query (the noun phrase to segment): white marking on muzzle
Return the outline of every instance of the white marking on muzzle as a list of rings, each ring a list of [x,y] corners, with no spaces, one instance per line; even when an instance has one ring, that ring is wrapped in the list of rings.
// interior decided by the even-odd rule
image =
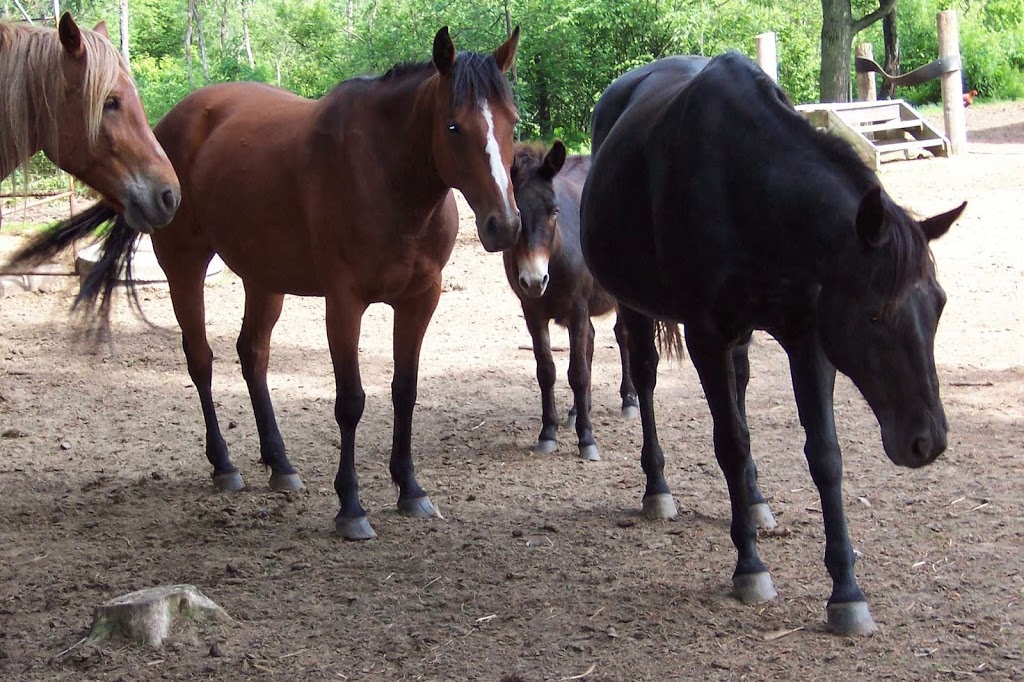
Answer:
[[[527,294],[533,296],[539,296],[543,294],[546,287],[545,279],[548,275],[549,259],[546,255],[532,254],[531,257],[518,259],[518,265],[520,276],[520,285]]]
[[[492,175],[503,198],[506,217],[511,218],[511,209],[509,199],[509,178],[501,158],[500,148],[495,136],[493,117],[487,101],[481,100],[481,110],[487,125],[485,144],[485,150],[489,158]]]

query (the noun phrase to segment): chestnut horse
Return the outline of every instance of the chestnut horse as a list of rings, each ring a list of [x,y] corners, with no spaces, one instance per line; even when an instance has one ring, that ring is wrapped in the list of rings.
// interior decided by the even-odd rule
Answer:
[[[56,165],[95,189],[130,226],[144,233],[169,223],[180,201],[179,183],[171,164],[151,130],[125,62],[109,40],[105,23],[101,22],[92,31],[80,29],[67,12],[61,17],[58,30],[0,21],[0,178],[5,178],[40,149]]]
[[[320,100],[311,101],[274,87],[252,83],[215,84],[193,92],[168,113],[154,129],[183,182],[184,198],[175,220],[152,235],[155,253],[167,277],[190,375],[197,388],[206,424],[206,451],[216,488],[235,491],[244,485],[220,432],[211,391],[213,354],[206,338],[203,290],[206,267],[215,253],[244,281],[245,309],[237,349],[253,407],[261,445],[261,462],[271,469],[270,488],[284,492],[303,488],[303,482],[288,459],[266,384],[271,335],[286,294],[325,297],[327,333],[337,387],[335,414],[341,433],[341,458],[334,486],[340,502],[335,529],[348,540],[376,537],[359,499],[355,465],[355,434],[366,403],[357,361],[361,319],[368,305],[379,301],[394,307],[394,373],[392,396],[395,413],[390,473],[399,490],[398,510],[419,519],[441,516],[415,478],[410,444],[421,343],[442,291],[441,271],[454,247],[459,223],[452,187],[461,190],[475,213],[479,239],[487,251],[499,251],[515,244],[521,225],[509,176],[517,112],[504,72],[513,65],[519,30],[491,54],[457,52],[446,26],[435,35],[432,61],[399,65],[377,78],[356,78],[341,83]],[[122,267],[130,266],[134,236],[122,222],[116,219],[104,243],[104,254],[80,292],[80,301],[107,300]],[[99,206],[39,238],[54,243],[57,233],[91,229],[113,215]]]
[[[947,427],[934,360],[934,337],[946,297],[936,278],[928,242],[945,234],[965,206],[919,222],[894,202],[847,142],[814,129],[792,106],[781,89],[752,60],[732,52],[687,69],[685,60],[656,61],[613,82],[594,108],[594,162],[581,198],[581,233],[584,258],[597,280],[617,298],[628,334],[630,362],[639,399],[643,431],[642,461],[648,477],[648,496],[667,495],[669,490],[651,489],[652,470],[664,464],[656,429],[653,398],[658,361],[652,317],[683,322],[687,351],[699,375],[714,421],[714,452],[727,481],[732,513],[731,537],[738,556],[733,578],[734,595],[746,603],[776,596],[768,570],[758,555],[748,484],[753,466],[745,412],[738,397],[745,384],[735,351],[756,328],[770,332],[788,354],[800,422],[806,433],[805,457],[820,495],[825,533],[825,563],[834,584],[827,606],[827,623],[836,633],[863,634],[876,628],[854,573],[855,557],[846,525],[841,489],[842,459],[832,411],[836,369],[851,377],[879,421],[884,451],[895,464],[918,468],[935,460],[947,446]],[[644,89],[639,98],[625,91]]]

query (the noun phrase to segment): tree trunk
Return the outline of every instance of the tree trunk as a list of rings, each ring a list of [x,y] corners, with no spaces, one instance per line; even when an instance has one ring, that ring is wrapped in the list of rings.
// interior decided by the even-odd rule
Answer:
[[[887,73],[894,75],[900,75],[900,48],[899,44],[897,14],[894,7],[883,19],[884,46],[885,54],[883,65]],[[896,87],[890,82],[883,79],[881,90],[881,99],[890,99],[894,97]]]
[[[60,4],[59,0],[52,0],[52,6],[55,23],[58,21],[61,15],[61,11]]]
[[[120,50],[123,57],[130,70],[130,56],[129,33],[129,15],[128,0],[119,0],[119,22]]]
[[[190,90],[194,87],[192,48],[193,42],[193,14],[192,10],[196,0],[188,0],[186,18],[185,51],[186,66]]]
[[[248,12],[250,0],[242,0],[241,5],[241,14],[244,46],[247,57],[250,70],[255,70],[255,65],[253,51],[251,45],[251,39],[248,24]],[[278,83],[280,80],[278,64]]]
[[[209,66],[204,32],[202,27],[201,16],[198,6],[198,0],[192,0],[192,6],[194,14],[195,27],[195,31],[198,37],[198,41],[200,54],[201,68],[204,80],[209,80]]]
[[[855,35],[894,10],[896,0],[878,0],[879,8],[855,21],[852,17],[851,0],[821,0],[823,20],[821,34],[820,102],[847,102],[850,98],[850,80],[852,43]]]
[[[823,15],[821,40],[820,102],[847,102],[850,98],[850,56],[853,36],[850,0],[821,0]]]
[[[220,49],[222,56],[226,52],[228,23],[229,15],[229,0],[221,0],[221,7],[219,27],[219,41]]]

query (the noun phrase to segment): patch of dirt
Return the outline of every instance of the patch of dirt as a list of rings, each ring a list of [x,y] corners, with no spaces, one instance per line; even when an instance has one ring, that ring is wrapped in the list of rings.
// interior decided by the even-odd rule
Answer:
[[[242,283],[230,274],[207,287],[209,332],[216,356],[215,395],[226,439],[250,487],[237,495],[215,494],[210,483],[199,402],[187,374],[166,290],[145,290],[145,311],[160,328],[150,328],[119,306],[114,351],[89,354],[77,345],[66,315],[74,290],[0,298],[0,678],[26,680],[201,678],[205,679],[434,680],[824,679],[839,674],[856,679],[1016,679],[1024,667],[1024,455],[1024,341],[1020,207],[1024,201],[1024,105],[998,104],[970,108],[972,151],[966,157],[886,164],[881,177],[895,198],[924,215],[970,201],[966,214],[933,251],[949,298],[935,353],[951,430],[949,451],[933,465],[913,472],[891,466],[881,451],[877,423],[848,380],[837,383],[836,412],[846,469],[845,496],[851,536],[861,556],[856,569],[881,631],[867,639],[828,636],[821,625],[829,591],[818,497],[807,472],[785,356],[769,336],[755,336],[748,404],[752,439],[764,492],[786,533],[761,537],[761,551],[781,596],[769,604],[745,607],[726,596],[734,563],[726,488],[712,453],[711,419],[691,365],[662,366],[656,395],[668,475],[681,513],[677,521],[654,523],[638,517],[642,489],[639,421],[623,422],[618,413],[619,362],[609,317],[598,322],[594,372],[594,423],[603,461],[579,462],[573,437],[563,429],[559,451],[543,457],[530,451],[540,427],[540,407],[527,331],[497,255],[483,252],[464,206],[462,233],[445,275],[448,285],[426,338],[413,436],[418,477],[446,518],[427,522],[399,517],[387,469],[391,438],[391,313],[373,306],[364,318],[360,358],[368,404],[357,437],[361,497],[380,536],[374,542],[346,543],[332,535],[339,436],[333,413],[334,390],[321,300],[289,298],[275,333],[270,382],[282,431],[309,492],[291,495],[268,493],[249,402],[233,351],[242,311]],[[50,662],[87,631],[93,606],[132,590],[168,583],[194,583],[237,619],[223,639],[154,650],[102,647]],[[566,333],[553,331],[562,414],[568,409]]]

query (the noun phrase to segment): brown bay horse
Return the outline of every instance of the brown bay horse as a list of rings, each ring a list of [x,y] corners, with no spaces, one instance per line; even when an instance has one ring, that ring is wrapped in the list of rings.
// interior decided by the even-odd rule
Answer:
[[[317,102],[263,84],[235,83],[208,86],[187,96],[154,129],[182,180],[183,202],[173,222],[153,234],[154,251],[167,276],[189,370],[199,394],[207,431],[206,451],[218,490],[238,490],[244,485],[219,429],[211,388],[213,354],[206,338],[203,289],[206,267],[216,252],[245,283],[245,309],[237,349],[253,407],[261,445],[261,462],[271,469],[270,488],[284,492],[303,488],[303,482],[288,459],[266,384],[271,335],[286,294],[325,297],[327,333],[337,386],[335,414],[341,433],[341,458],[335,484],[340,503],[335,529],[348,540],[376,537],[359,499],[355,465],[355,434],[366,403],[359,371],[358,347],[362,314],[371,303],[382,302],[394,308],[394,426],[390,473],[399,490],[398,510],[419,519],[441,516],[414,476],[411,441],[421,342],[441,294],[441,271],[454,247],[459,222],[452,187],[461,190],[475,213],[479,239],[488,251],[499,251],[516,243],[520,222],[509,175],[517,113],[504,72],[513,65],[519,30],[491,54],[457,52],[446,26],[435,35],[432,61],[396,66],[381,77],[345,80]],[[130,264],[135,234],[117,219],[104,242],[104,256],[81,291],[79,301],[107,303],[119,273]],[[113,216],[101,207],[85,213],[39,239],[52,242],[56,233],[91,228]]]
[[[126,63],[110,42],[103,21],[92,30],[80,29],[69,14],[64,13],[56,29],[0,21],[0,178],[5,178],[38,151],[43,151],[56,165],[96,190],[116,213],[123,215],[129,226],[147,233],[170,222],[180,200],[179,184],[172,165],[153,135]],[[31,254],[22,253],[23,265],[42,259]]]

